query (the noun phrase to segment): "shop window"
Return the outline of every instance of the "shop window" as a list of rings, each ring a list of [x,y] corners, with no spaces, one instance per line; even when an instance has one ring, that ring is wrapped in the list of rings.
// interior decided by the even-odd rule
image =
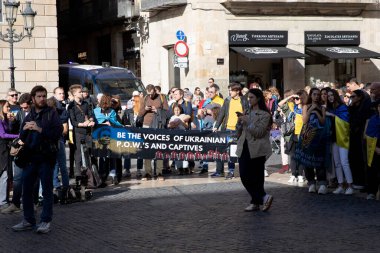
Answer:
[[[343,84],[348,80],[353,77],[356,76],[356,63],[355,59],[339,59],[335,60],[335,76],[338,83]]]

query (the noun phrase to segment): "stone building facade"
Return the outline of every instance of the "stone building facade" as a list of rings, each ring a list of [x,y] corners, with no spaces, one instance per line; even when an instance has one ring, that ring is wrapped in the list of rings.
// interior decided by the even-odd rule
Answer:
[[[56,2],[55,0],[32,0],[32,9],[37,12],[34,22],[35,26],[30,39],[25,38],[20,42],[14,43],[14,52],[15,78],[15,86],[18,91],[24,92],[28,92],[36,85],[44,85],[50,93],[54,87],[58,86],[58,52]],[[3,96],[10,87],[10,73],[9,69],[10,63],[10,59],[9,44],[0,40],[0,96]],[[23,29],[23,18],[18,12],[17,20],[14,27],[16,33],[20,33]],[[5,20],[4,9],[2,5],[2,21],[0,24],[2,33],[4,34],[8,25]],[[21,0],[19,10],[24,8],[25,1]]]
[[[298,89],[317,81],[343,84],[345,80],[352,76],[356,76],[360,82],[368,83],[380,79],[380,53],[380,15],[379,0],[312,0],[308,1],[300,0],[289,1],[283,0],[217,0],[213,1],[195,0],[182,0],[178,1],[164,0],[146,0],[141,3],[142,15],[148,15],[148,35],[141,42],[141,52],[142,80],[145,84],[152,83],[161,85],[166,92],[172,86],[193,88],[197,86],[205,87],[209,77],[213,77],[226,93],[227,84],[233,80],[248,84],[257,78],[261,79],[264,87],[276,86],[282,91],[290,88]],[[188,68],[177,68],[173,66],[174,46],[178,40],[175,33],[180,29],[187,35],[185,40],[189,48]],[[274,50],[293,50],[293,55],[268,58],[244,54],[237,47],[256,48],[264,54],[265,48],[280,47]],[[280,32],[283,40],[277,42],[270,39],[237,45],[233,42],[231,35],[246,31],[246,35],[259,38],[275,32]],[[321,46],[346,50],[347,45],[358,54],[339,56],[326,55],[311,50]],[[307,41],[308,36],[316,33],[329,41],[319,44],[315,40]],[[369,54],[362,54],[361,49],[371,50]],[[345,38],[354,36],[356,40],[348,41]],[[298,53],[305,56],[300,58]]]

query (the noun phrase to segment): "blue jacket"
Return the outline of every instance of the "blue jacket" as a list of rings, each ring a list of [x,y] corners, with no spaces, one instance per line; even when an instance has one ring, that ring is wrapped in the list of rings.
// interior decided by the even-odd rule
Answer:
[[[107,121],[109,121],[110,122],[112,126],[123,126],[120,122],[119,123],[116,116],[116,112],[112,109],[110,109],[110,111],[108,115],[106,115],[100,110],[103,110],[99,107],[98,107],[94,109],[94,113],[95,119],[96,124],[101,124]]]

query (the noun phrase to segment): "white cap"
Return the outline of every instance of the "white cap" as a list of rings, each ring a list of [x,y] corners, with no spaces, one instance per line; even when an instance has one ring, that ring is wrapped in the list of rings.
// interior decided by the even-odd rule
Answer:
[[[140,94],[140,92],[135,90],[134,92],[133,90],[132,96],[139,96]]]

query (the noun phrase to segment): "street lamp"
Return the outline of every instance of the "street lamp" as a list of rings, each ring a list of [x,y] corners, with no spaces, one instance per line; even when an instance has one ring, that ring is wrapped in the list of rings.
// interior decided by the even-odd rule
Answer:
[[[24,19],[24,30],[26,31],[26,35],[23,31],[19,34],[16,34],[13,28],[15,22],[16,22],[18,7],[20,6],[20,2],[16,2],[8,0],[4,1],[5,12],[5,18],[8,23],[7,33],[3,34],[0,30],[0,40],[10,43],[10,66],[11,88],[15,88],[14,71],[15,69],[14,64],[13,47],[13,43],[18,42],[22,40],[26,37],[32,37],[32,31],[34,28],[34,18],[37,13],[31,9],[31,1],[26,1],[24,11],[20,13]]]

